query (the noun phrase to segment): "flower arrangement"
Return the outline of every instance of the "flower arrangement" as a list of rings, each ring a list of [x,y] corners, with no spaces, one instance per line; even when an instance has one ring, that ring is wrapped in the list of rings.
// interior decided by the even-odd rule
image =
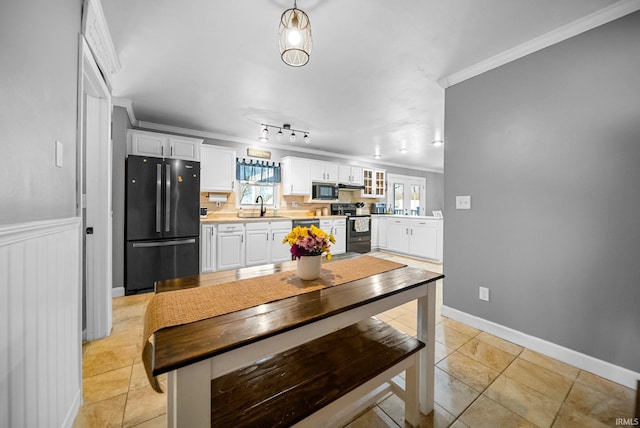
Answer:
[[[332,234],[328,234],[312,224],[310,228],[301,226],[296,227],[283,239],[282,243],[288,243],[291,247],[291,253],[293,257],[297,259],[303,256],[314,256],[326,254],[327,260],[331,260],[330,245],[336,241]]]

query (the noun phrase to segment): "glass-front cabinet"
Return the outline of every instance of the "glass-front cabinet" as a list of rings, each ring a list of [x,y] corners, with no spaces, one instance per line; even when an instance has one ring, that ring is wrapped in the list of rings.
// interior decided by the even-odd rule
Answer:
[[[362,192],[362,197],[375,198],[385,198],[385,170],[378,170],[363,168],[363,181],[364,189]]]

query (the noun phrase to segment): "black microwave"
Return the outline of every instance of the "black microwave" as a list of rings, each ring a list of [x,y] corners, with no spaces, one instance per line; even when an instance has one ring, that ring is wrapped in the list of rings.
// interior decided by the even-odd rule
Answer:
[[[336,185],[322,184],[318,184],[314,183],[312,186],[312,199],[323,200],[338,200],[338,188]]]

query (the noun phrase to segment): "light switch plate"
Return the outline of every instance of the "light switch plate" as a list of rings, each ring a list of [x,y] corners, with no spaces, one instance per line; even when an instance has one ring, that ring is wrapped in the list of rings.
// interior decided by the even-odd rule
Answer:
[[[471,209],[471,197],[469,196],[456,196],[456,209]]]
[[[62,168],[63,166],[63,146],[62,142],[56,140],[55,143],[55,163],[56,167]]]
[[[479,299],[485,301],[489,301],[489,289],[486,287],[479,286]]]

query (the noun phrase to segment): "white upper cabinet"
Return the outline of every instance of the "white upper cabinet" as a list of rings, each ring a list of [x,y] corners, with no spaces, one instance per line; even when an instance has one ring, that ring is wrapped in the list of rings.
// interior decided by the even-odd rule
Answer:
[[[202,140],[195,140],[191,138],[171,136],[169,138],[169,158],[188,160],[200,161],[201,157],[201,150]]]
[[[146,131],[136,130],[128,130],[127,135],[127,153],[133,155],[179,159],[196,161],[200,161],[200,148],[203,140],[194,138],[171,135]]]
[[[363,185],[363,168],[361,167],[345,165],[339,165],[339,171],[338,182],[342,184],[355,185]]]
[[[386,173],[385,170],[363,168],[363,184],[365,188],[362,192],[362,197],[375,198],[385,198],[385,177]]]
[[[233,192],[235,185],[235,174],[236,152],[232,149],[203,144],[201,150],[201,192]]]
[[[302,158],[288,157],[284,157],[281,162],[282,170],[282,191],[283,195],[300,195],[311,196],[310,164],[312,161]]]
[[[310,177],[312,182],[325,182],[336,183],[338,180],[338,165],[333,163],[328,162],[314,161],[310,161]]]

